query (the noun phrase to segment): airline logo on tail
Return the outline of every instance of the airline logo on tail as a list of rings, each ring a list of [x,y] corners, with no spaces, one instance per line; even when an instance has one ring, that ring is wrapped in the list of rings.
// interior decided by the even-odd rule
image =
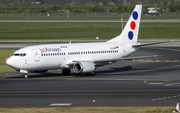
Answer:
[[[129,31],[128,36],[130,40],[132,40],[134,35],[133,32],[133,31],[136,27],[136,25],[135,21],[132,20],[130,24],[130,27],[132,31]],[[134,20],[137,20],[138,18],[138,14],[135,10],[132,14]]]
[[[119,42],[123,43],[121,42],[130,43],[137,43],[138,36],[140,23],[141,13],[142,9],[142,5],[136,5],[136,6],[132,12],[131,15],[128,20],[122,32],[121,33],[121,34],[110,40],[107,42]]]

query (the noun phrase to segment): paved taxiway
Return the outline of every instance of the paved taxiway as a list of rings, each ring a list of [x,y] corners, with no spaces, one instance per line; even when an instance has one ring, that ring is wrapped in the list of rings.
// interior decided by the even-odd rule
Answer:
[[[175,106],[180,98],[180,75],[179,77],[180,69],[180,47],[142,47],[138,52],[133,55],[135,56],[146,55],[161,54],[165,54],[167,57],[158,58],[154,58],[141,60],[131,61],[124,61],[110,65],[104,66],[97,69],[95,76],[87,76],[83,74],[73,74],[69,76],[63,76],[59,70],[50,71],[46,73],[38,73],[29,74],[29,79],[23,79],[19,73],[0,74],[0,107],[39,107],[62,106],[82,106],[80,107],[89,106],[154,106]]]

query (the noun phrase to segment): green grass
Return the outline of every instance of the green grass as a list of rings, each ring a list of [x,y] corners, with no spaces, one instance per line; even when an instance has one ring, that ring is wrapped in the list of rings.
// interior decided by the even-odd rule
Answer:
[[[5,41],[12,40],[95,40],[95,37],[99,37],[101,41],[102,40],[108,40],[120,34],[122,30],[121,27],[121,23],[105,23],[101,22],[97,23],[95,22],[85,23],[81,22],[75,23],[71,22],[67,23],[61,23],[47,22],[43,23],[39,22],[30,23],[22,22],[1,22],[0,25],[0,40],[2,41],[7,40]],[[139,35],[139,39],[147,40],[156,39],[160,40],[169,39],[179,39],[180,28],[180,24],[178,23],[141,23],[140,28]]]
[[[0,49],[0,73],[13,72],[15,72],[15,70],[6,65],[6,64],[4,60],[5,57],[10,57],[12,54],[13,53],[17,50],[13,49]]]
[[[56,107],[52,108],[0,108],[0,113],[30,113],[172,113],[172,111],[176,108],[174,107]]]
[[[19,13],[12,13],[8,14],[4,13],[3,15],[1,12],[0,16],[0,20],[120,20],[122,16],[122,14],[114,13],[109,14],[105,13],[86,13],[70,13],[69,19],[68,17],[67,19],[66,13],[50,13],[50,16],[47,16],[47,13],[32,13],[27,16],[27,14]],[[141,19],[178,19],[180,18],[180,14],[174,13],[170,13],[172,14],[162,14],[154,16],[152,15],[143,15],[142,14]],[[124,13],[123,15],[123,19],[126,20],[128,20],[130,13]]]

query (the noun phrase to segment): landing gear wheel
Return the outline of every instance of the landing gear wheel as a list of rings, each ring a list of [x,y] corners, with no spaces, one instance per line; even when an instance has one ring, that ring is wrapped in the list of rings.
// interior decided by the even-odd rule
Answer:
[[[62,72],[63,75],[70,75],[71,74],[71,70],[69,69],[63,69]]]
[[[68,69],[63,69],[62,72],[63,75],[67,75],[67,71],[66,70]]]
[[[28,78],[28,75],[27,74],[23,74],[22,77],[23,78]]]
[[[26,73],[25,78],[28,78],[28,75]]]
[[[67,69],[67,75],[71,75],[71,70],[69,69]]]

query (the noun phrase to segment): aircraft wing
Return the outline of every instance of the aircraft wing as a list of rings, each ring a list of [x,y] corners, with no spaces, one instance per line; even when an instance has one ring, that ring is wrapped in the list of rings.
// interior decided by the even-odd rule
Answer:
[[[136,59],[147,58],[160,57],[165,57],[165,55],[149,55],[151,56],[146,56],[132,57],[127,57],[123,58],[111,59],[97,60],[96,60],[92,63],[98,63],[109,62],[113,62],[123,60],[132,60]]]
[[[118,58],[114,59],[109,59],[97,60],[91,61],[93,60],[74,60],[66,64],[69,66],[73,66],[72,65],[78,62],[91,62],[95,64],[96,65],[103,65],[112,63],[117,62],[123,60],[131,60],[144,58],[148,58],[161,57],[165,57],[165,55],[152,55],[148,56],[145,56],[131,57]]]
[[[144,46],[157,44],[162,43],[172,42],[170,41],[160,41],[158,42],[147,43],[141,44],[141,43],[134,45],[131,46],[135,47],[139,47]]]

